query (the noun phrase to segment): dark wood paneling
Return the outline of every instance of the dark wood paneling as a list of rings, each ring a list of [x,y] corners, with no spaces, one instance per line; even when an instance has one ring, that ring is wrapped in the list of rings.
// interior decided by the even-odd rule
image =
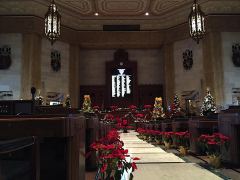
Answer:
[[[131,104],[135,104],[141,107],[145,104],[148,104],[153,105],[154,103],[155,97],[159,97],[160,96],[164,98],[163,95],[163,85],[140,85],[135,87],[137,92],[136,99],[137,100],[133,101],[125,100],[129,102],[125,102],[125,107],[129,107],[127,105]],[[111,91],[107,92],[107,87],[103,85],[102,86],[98,85],[90,85],[88,86],[80,86],[80,108],[82,107],[83,101],[83,97],[85,94],[89,94],[91,97],[92,106],[97,105],[101,108],[106,108],[110,105],[106,103],[108,102],[107,101],[108,95],[107,97],[108,92],[111,96]],[[121,107],[121,104],[116,103],[117,106]]]
[[[90,95],[91,99],[92,107],[96,105],[97,105],[101,108],[102,107],[104,107],[106,97],[105,96],[105,86],[103,85],[84,85],[80,86],[80,108],[82,108],[83,100],[84,95]]]
[[[144,104],[148,104],[153,105],[155,100],[155,97],[163,97],[164,100],[163,93],[163,85],[139,85],[138,88],[139,94],[138,92],[139,96],[139,106],[143,106]]]

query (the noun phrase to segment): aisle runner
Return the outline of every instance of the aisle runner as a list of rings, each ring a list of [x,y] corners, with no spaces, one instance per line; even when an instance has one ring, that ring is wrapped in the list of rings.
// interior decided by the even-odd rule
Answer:
[[[124,148],[128,150],[131,157],[138,157],[142,160],[136,161],[138,169],[134,173],[134,180],[218,180],[222,179],[209,171],[194,163],[187,163],[172,153],[168,153],[163,150],[159,147],[156,147],[146,142],[139,139],[136,132],[131,132],[129,133],[121,133],[120,136],[121,139],[124,143]]]

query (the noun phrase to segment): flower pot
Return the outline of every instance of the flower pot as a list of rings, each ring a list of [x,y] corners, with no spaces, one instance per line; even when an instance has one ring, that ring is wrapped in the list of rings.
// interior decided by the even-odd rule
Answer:
[[[161,144],[161,140],[156,138],[155,137],[155,141],[157,145],[160,145]]]
[[[186,156],[187,154],[187,148],[183,146],[180,146],[179,148],[179,152],[181,156]]]
[[[139,139],[143,139],[143,135],[140,135],[139,133],[138,137]]]
[[[153,140],[153,137],[151,135],[149,136],[147,141],[150,142],[154,141]]]
[[[143,140],[146,140],[148,136],[147,135],[143,135]]]
[[[166,149],[170,149],[170,143],[166,141],[164,141],[164,144]]]
[[[209,158],[209,163],[212,167],[217,168],[219,168],[221,165],[221,160],[220,156],[212,155],[211,155],[207,158]]]

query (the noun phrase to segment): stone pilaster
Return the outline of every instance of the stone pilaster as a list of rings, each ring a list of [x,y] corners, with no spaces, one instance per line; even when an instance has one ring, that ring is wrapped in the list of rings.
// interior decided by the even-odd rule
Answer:
[[[166,44],[163,46],[164,60],[164,89],[165,101],[164,99],[165,107],[167,107],[172,102],[173,102],[175,91],[175,75],[174,66],[173,49],[173,44]]]
[[[23,99],[30,99],[31,95],[30,90],[32,86],[36,87],[36,89],[41,89],[41,37],[36,34],[24,34],[23,36],[23,40],[22,45],[23,43],[22,61],[21,84],[21,93],[20,97]]]
[[[79,67],[80,53],[80,49],[78,45],[70,45],[70,53],[69,70],[69,93],[71,100],[72,107],[75,108],[79,107],[79,103],[80,99],[79,94],[80,93],[79,89],[80,85],[79,80]]]
[[[203,87],[205,91],[207,87],[209,87],[215,99],[217,105],[223,105],[224,102],[223,77],[224,76],[223,71],[222,52],[221,45],[222,47],[221,33],[217,32],[211,32],[207,34],[206,35],[203,41],[203,68],[204,80]]]

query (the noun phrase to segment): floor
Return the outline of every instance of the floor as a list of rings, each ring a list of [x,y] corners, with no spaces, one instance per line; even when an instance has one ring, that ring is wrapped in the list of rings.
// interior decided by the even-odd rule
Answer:
[[[124,143],[124,148],[128,150],[131,157],[139,157],[140,161],[136,161],[138,169],[134,173],[134,180],[222,180],[220,179],[229,180],[240,180],[240,173],[234,170],[226,168],[222,168],[217,170],[203,168],[207,163],[201,157],[197,157],[189,155],[182,158],[175,155],[178,154],[178,151],[173,149],[165,151],[164,149],[158,146],[155,146],[144,141],[139,139],[136,132],[130,131],[132,132],[120,134],[121,139]],[[86,172],[86,180],[94,180],[96,172]]]
[[[182,159],[172,153],[167,152],[160,148],[161,147],[156,147],[146,142],[141,140],[137,137],[135,132],[128,133],[121,133],[121,139],[125,143],[124,147],[129,150],[130,156],[134,157],[138,157],[142,160],[137,161],[138,170],[134,172],[134,180],[192,180],[218,180],[223,179],[218,176],[195,163],[190,163],[186,162]]]

